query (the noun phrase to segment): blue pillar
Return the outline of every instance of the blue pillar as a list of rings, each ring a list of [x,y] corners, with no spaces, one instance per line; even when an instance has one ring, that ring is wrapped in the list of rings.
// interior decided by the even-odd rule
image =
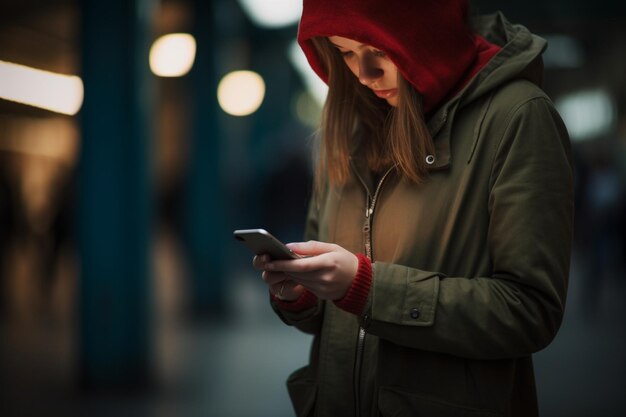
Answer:
[[[81,382],[88,387],[103,388],[137,386],[149,381],[151,361],[149,246],[152,222],[152,186],[150,176],[150,121],[152,97],[151,77],[148,64],[151,17],[155,0],[82,0],[82,75],[85,87],[85,99],[81,113],[82,139],[78,178],[79,204],[78,231],[80,264],[79,303],[79,346]]]
[[[184,235],[190,273],[189,290],[190,310],[195,317],[210,316],[223,312],[224,305],[223,272],[223,247],[232,237],[226,229],[224,202],[221,183],[220,153],[221,130],[218,121],[218,105],[216,97],[217,82],[216,69],[217,37],[214,2],[209,0],[192,0],[194,21],[192,31],[197,43],[197,52],[195,62],[188,79],[192,97],[191,132],[183,215]]]

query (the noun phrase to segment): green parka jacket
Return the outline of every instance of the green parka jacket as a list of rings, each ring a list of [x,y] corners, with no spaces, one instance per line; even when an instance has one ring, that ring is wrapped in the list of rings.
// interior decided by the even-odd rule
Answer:
[[[369,242],[373,261],[373,281],[365,311],[358,317],[337,308],[332,302],[319,301],[316,307],[296,314],[273,307],[285,322],[315,335],[309,365],[290,375],[288,388],[298,416],[537,416],[537,405],[531,354],[547,346],[555,336],[563,316],[569,267],[573,209],[573,185],[568,134],[552,103],[539,86],[542,69],[541,55],[546,42],[530,33],[525,27],[508,23],[500,13],[476,19],[477,33],[503,48],[465,88],[433,114],[428,123],[436,148],[429,180],[418,186],[401,179],[393,169],[377,183],[360,162],[358,148],[353,157],[353,179],[340,188],[329,188],[320,199],[312,198],[305,238],[336,243],[353,252],[366,252]]]

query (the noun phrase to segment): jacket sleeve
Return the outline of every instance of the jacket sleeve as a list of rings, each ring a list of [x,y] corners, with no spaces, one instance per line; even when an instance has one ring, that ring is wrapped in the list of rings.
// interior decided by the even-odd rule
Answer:
[[[271,303],[273,309],[283,322],[290,326],[294,326],[305,333],[316,334],[320,332],[323,318],[324,306],[325,301],[319,300],[315,306],[305,310],[297,312],[292,312],[280,309],[278,303]],[[314,196],[309,203],[309,207],[306,222],[304,240],[318,240],[318,211],[315,198]]]
[[[497,359],[529,355],[547,346],[555,336],[562,320],[568,279],[573,216],[573,183],[569,141],[565,126],[547,98],[535,97],[513,108],[501,139],[497,142],[490,180],[488,245],[492,262],[492,275],[481,277],[448,277],[438,271],[425,271],[400,265],[377,262],[373,265],[374,278],[370,302],[360,321],[368,332],[403,346],[479,359]],[[396,304],[388,300],[402,300]]]

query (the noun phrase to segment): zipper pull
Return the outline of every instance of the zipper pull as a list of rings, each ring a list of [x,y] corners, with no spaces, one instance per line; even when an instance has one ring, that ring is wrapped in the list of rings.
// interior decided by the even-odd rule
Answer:
[[[372,259],[371,236],[371,220],[368,216],[368,213],[371,214],[371,208],[366,208],[366,218],[362,229],[363,233],[363,238],[365,254],[370,260]]]

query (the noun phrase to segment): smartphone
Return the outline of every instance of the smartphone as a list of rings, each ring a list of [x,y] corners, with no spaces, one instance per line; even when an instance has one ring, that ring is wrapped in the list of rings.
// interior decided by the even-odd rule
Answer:
[[[268,254],[271,259],[280,260],[297,259],[301,257],[292,251],[284,244],[264,229],[247,229],[243,230],[234,230],[234,237],[245,245],[257,255]]]

